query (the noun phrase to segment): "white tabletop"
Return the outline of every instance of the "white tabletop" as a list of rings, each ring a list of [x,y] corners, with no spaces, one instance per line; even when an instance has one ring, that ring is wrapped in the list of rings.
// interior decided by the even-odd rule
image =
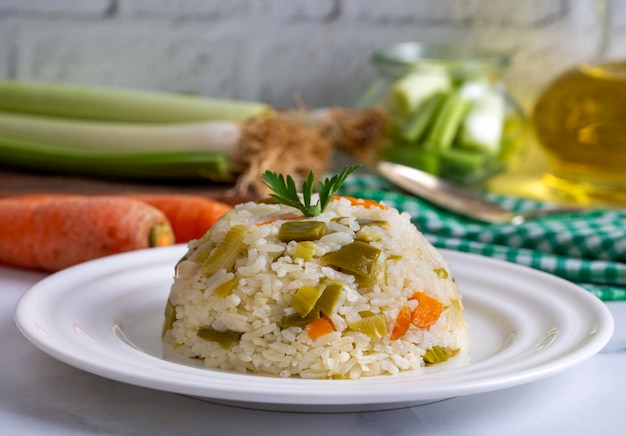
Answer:
[[[0,267],[0,322],[2,334],[0,357],[0,433],[9,435],[87,435],[91,434],[134,435],[195,435],[199,434],[254,435],[426,435],[430,434],[461,435],[617,435],[626,433],[626,302],[607,303],[615,319],[615,335],[602,352],[584,362],[551,377],[524,385],[489,393],[456,398],[411,408],[381,412],[330,414],[311,414],[256,411],[213,404],[177,395],[129,385],[92,375],[57,361],[37,349],[20,334],[13,319],[15,305],[22,294],[45,274]]]

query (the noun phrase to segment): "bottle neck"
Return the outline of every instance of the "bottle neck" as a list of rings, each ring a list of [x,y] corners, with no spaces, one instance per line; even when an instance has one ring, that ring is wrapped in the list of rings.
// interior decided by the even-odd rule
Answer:
[[[590,61],[591,64],[598,64],[606,60],[610,55],[610,48],[612,37],[612,21],[613,13],[612,13],[614,5],[612,0],[595,0],[596,12],[598,16],[598,20],[600,27],[600,32],[598,44],[596,51]]]

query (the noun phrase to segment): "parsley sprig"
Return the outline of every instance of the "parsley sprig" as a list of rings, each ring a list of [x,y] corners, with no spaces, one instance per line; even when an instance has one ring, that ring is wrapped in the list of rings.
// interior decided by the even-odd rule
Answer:
[[[314,173],[310,172],[308,178],[303,182],[301,196],[300,198],[294,180],[288,174],[286,178],[281,174],[269,171],[264,172],[262,176],[264,184],[274,192],[269,196],[274,199],[277,203],[287,205],[298,209],[307,217],[311,217],[319,215],[325,210],[334,195],[341,187],[350,174],[361,166],[357,164],[345,168],[338,174],[317,183],[317,187],[318,201],[314,204],[311,203],[315,188]]]

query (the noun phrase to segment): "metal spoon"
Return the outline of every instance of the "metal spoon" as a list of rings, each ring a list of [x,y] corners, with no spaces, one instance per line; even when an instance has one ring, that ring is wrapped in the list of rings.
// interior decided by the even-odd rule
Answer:
[[[473,192],[420,170],[404,165],[382,161],[377,164],[377,170],[383,177],[393,184],[440,207],[469,218],[484,222],[500,224],[505,223],[520,224],[531,218],[536,218],[559,214],[566,214],[580,212],[588,209],[581,207],[562,207],[529,211],[522,213],[515,213],[483,198]]]

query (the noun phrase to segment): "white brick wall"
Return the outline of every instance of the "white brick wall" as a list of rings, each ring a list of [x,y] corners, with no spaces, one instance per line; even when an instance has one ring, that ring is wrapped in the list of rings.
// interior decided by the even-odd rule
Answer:
[[[119,11],[121,17],[141,18],[194,19],[230,20],[245,22],[265,20],[288,21],[323,21],[334,12],[336,2],[332,0],[299,1],[287,0],[140,0],[125,0],[119,2]]]
[[[265,101],[280,107],[293,106],[295,97],[300,97],[308,106],[351,105],[373,77],[368,55],[376,48],[400,41],[460,41],[487,44],[511,51],[514,61],[508,76],[513,92],[528,108],[535,94],[556,74],[590,52],[595,34],[593,28],[593,0],[193,0],[0,0],[0,77],[144,88]],[[619,38],[626,37],[626,0],[614,0],[618,3],[616,18],[621,24]]]
[[[67,17],[82,18],[95,17],[104,17],[115,2],[114,0],[0,0],[0,14],[5,16],[8,15],[40,17],[59,15]]]

